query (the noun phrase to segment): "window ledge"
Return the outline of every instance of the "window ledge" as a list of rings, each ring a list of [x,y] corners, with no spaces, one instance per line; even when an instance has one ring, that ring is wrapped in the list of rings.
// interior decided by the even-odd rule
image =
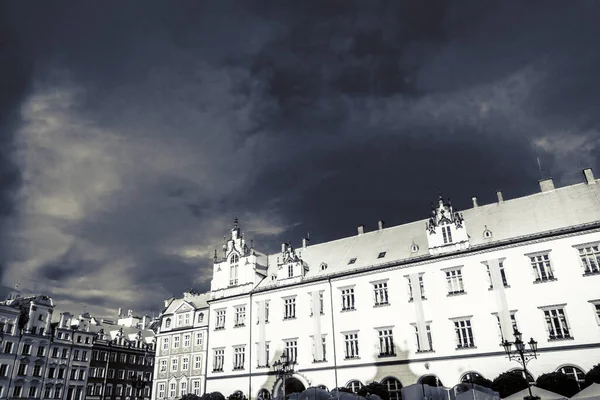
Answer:
[[[574,337],[570,336],[568,337],[562,337],[552,338],[548,338],[548,342],[553,342],[569,340],[574,340]]]
[[[244,367],[234,367],[233,370],[234,371],[244,370]]]
[[[408,302],[410,303],[414,302],[414,298],[411,297]],[[428,299],[424,296],[422,296],[421,298],[422,300],[426,300]]]
[[[322,316],[323,316],[326,314],[323,312],[318,313]],[[309,316],[312,317],[314,314],[311,312]]]
[[[549,282],[553,282],[558,280],[555,278],[549,278],[547,279],[542,279],[533,281],[533,284],[539,284]]]
[[[467,293],[467,292],[463,290],[464,291],[456,292],[452,292],[447,294],[447,297],[453,297],[457,296],[466,295]]]
[[[590,272],[585,272],[582,276],[586,277],[589,276],[596,276],[600,275],[600,271],[594,271]]]
[[[465,346],[463,347],[456,347],[455,351],[456,350],[466,350],[477,349],[477,346]]]
[[[491,291],[495,290],[494,289],[493,286],[490,286],[488,290]],[[504,285],[504,288],[511,288],[511,286],[507,284],[508,285]]]
[[[325,359],[323,360],[313,360],[312,363],[315,364],[320,363],[324,363],[328,361]]]
[[[255,368],[257,369],[262,369],[269,368],[271,367],[267,364],[268,365],[260,366],[260,365]]]
[[[344,308],[346,309],[342,309],[341,312],[349,312],[356,311],[356,308]]]
[[[226,328],[224,327],[215,327],[214,330],[217,331],[223,330]]]
[[[285,317],[284,316],[283,321],[296,320],[296,319],[295,315],[294,317]]]
[[[397,355],[394,353],[380,353],[378,356],[378,358],[387,358],[394,357]]]
[[[373,308],[378,308],[383,307],[390,306],[390,303],[388,302],[384,302],[386,303],[378,303],[374,304]]]
[[[416,354],[436,353],[435,352],[434,350],[418,350],[417,349]]]
[[[245,327],[246,326],[245,323],[241,323],[243,324],[235,324],[234,327],[235,328]]]
[[[361,358],[358,356],[355,356],[351,357],[345,357],[344,360],[358,360]]]
[[[223,369],[213,369],[212,372],[214,373],[223,372]]]

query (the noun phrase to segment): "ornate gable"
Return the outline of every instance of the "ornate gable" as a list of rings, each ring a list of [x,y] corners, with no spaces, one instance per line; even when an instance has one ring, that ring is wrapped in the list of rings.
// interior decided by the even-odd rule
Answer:
[[[440,195],[437,205],[432,205],[431,215],[426,223],[426,229],[430,254],[438,254],[465,249],[469,247],[469,239],[462,214],[454,210],[449,199],[445,202]]]

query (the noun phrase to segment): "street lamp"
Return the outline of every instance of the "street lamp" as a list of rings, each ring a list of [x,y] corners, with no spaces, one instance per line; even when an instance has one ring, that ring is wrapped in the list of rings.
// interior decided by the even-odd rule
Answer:
[[[285,381],[287,376],[291,376],[294,372],[294,367],[296,364],[296,360],[289,360],[287,353],[284,352],[278,361],[274,362],[273,366],[278,377],[282,379],[283,399],[279,400],[285,400]]]
[[[529,400],[540,399],[539,396],[533,396],[530,382],[528,378],[529,374],[526,367],[527,363],[532,359],[537,359],[537,343],[532,337],[527,344],[531,347],[527,350],[525,344],[522,340],[522,333],[518,331],[518,329],[514,328],[514,332],[515,342],[510,342],[506,340],[502,343],[502,345],[509,359],[509,361],[514,360],[518,362],[522,365],[526,380],[528,385],[529,395],[525,400]],[[515,350],[511,349],[514,344]]]
[[[147,383],[148,382],[141,377],[143,376],[132,375],[131,380],[134,392],[134,400],[138,398],[139,396],[140,391],[144,389]]]

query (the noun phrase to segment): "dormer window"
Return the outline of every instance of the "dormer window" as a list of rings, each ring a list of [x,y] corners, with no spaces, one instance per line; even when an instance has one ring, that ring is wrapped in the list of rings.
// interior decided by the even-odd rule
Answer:
[[[230,286],[234,286],[238,284],[238,280],[239,260],[239,255],[235,254],[231,256],[230,261]]]
[[[386,254],[386,252],[380,252],[378,255],[378,259],[384,258]]]
[[[351,258],[348,263],[348,265],[354,264],[357,260],[357,258]]]
[[[170,328],[171,324],[171,319],[169,318],[167,318],[165,322],[165,326],[166,328]]]
[[[441,229],[442,231],[444,244],[451,243],[452,243],[452,237],[451,230],[450,226],[446,225],[447,226],[442,226]]]

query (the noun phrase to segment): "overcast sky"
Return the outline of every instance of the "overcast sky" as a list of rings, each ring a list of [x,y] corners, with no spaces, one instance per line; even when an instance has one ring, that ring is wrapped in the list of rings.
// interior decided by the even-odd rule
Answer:
[[[359,223],[375,230],[378,218],[394,225],[425,218],[439,191],[459,208],[468,208],[474,195],[483,203],[493,202],[497,188],[509,199],[538,191],[539,169],[561,186],[579,182],[582,168],[592,166],[600,176],[600,2],[494,1],[218,1],[34,2],[17,0],[0,2],[0,258],[4,293],[18,283],[23,292],[50,294],[60,310],[110,315],[119,307],[144,312],[160,311],[164,299],[192,287],[201,292],[210,287],[213,249],[219,248],[235,217],[259,250],[273,252],[290,239],[296,246],[308,231],[313,244],[355,234]]]

